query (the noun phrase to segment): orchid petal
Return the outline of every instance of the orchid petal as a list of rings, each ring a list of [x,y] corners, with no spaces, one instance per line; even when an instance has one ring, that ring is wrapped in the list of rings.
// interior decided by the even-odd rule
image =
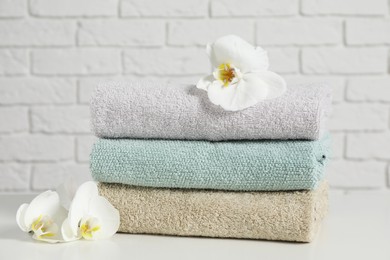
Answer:
[[[72,195],[69,187],[64,183],[60,185],[56,188],[56,190],[59,195],[60,200],[60,204],[65,208],[69,210],[70,205],[72,200]]]
[[[42,238],[38,237],[35,233],[32,237],[34,239],[40,241],[55,244],[53,243],[58,243],[62,241],[54,239]]]
[[[197,84],[196,87],[200,89],[204,90],[208,91],[207,90],[209,86],[213,81],[214,80],[214,76],[213,75],[210,75],[206,76],[200,79]]]
[[[58,226],[50,217],[46,216],[39,218],[33,228],[34,234],[33,233],[33,238],[37,240],[45,241],[49,240],[50,241],[59,241],[59,237]]]
[[[228,35],[217,39],[214,43],[206,45],[206,51],[214,68],[213,74],[202,78],[197,84],[198,88],[207,91],[209,100],[214,104],[220,106],[224,109],[230,111],[238,111],[252,106],[263,100],[275,98],[283,94],[286,90],[286,83],[283,78],[275,73],[268,71],[269,65],[269,59],[266,51],[260,47],[255,47],[239,37],[234,35]]]
[[[82,184],[78,189],[70,206],[69,211],[69,224],[72,231],[75,236],[78,232],[78,228],[80,220],[86,215],[88,214],[90,202],[94,197],[98,196],[98,189],[96,183],[92,181],[89,181]]]
[[[256,105],[260,100],[265,100],[268,94],[268,86],[262,82],[260,78],[256,74],[248,73],[243,75],[242,79],[238,83],[235,97],[232,101],[230,105],[235,111],[245,109],[252,106]]]
[[[287,85],[284,79],[279,75],[273,72],[269,71],[265,71],[257,73],[256,72],[257,77],[261,79],[268,87],[268,91],[267,98],[265,99],[270,99],[278,97],[285,93],[286,89],[287,89]]]
[[[110,237],[116,233],[119,228],[120,220],[120,216],[118,210],[105,198],[101,196],[93,197],[90,204],[90,212],[89,212],[91,216],[95,216],[99,221],[101,223],[98,231],[96,231],[92,237],[92,239],[102,239]]]
[[[67,215],[67,211],[63,207],[58,207],[60,209],[51,216],[47,215],[42,215],[37,218],[34,222],[31,228],[34,232],[33,238],[37,240],[53,243],[60,242],[64,242],[63,238],[59,229],[60,224],[63,222]]]
[[[16,216],[16,221],[18,225],[22,231],[27,232],[31,231],[31,228],[27,227],[25,223],[25,216],[27,209],[29,206],[30,205],[26,203],[24,204],[23,204],[18,208]]]
[[[218,80],[216,80],[211,84],[210,85],[208,91],[208,97],[211,102],[216,105],[222,106],[224,108],[227,106],[224,104],[230,103],[234,97],[236,85],[231,85],[227,87],[223,85],[222,81]]]
[[[64,241],[72,241],[77,240],[81,238],[81,236],[78,231],[78,234],[74,234],[70,226],[69,220],[67,217],[64,222],[63,222],[61,227],[61,231]]]
[[[217,62],[215,55],[213,51],[213,44],[207,44],[206,47],[206,52],[208,56],[213,67],[217,67],[219,64]]]
[[[268,87],[266,83],[261,80],[256,74],[252,73],[246,73],[248,74],[243,74],[242,79],[239,80],[237,84],[231,85],[227,87],[219,87],[214,84],[212,89],[211,86],[208,92],[210,101],[215,104],[219,105],[224,109],[230,111],[236,111],[244,109],[252,106],[256,104],[260,101],[266,99],[268,91]]]
[[[82,181],[71,176],[72,177],[67,178],[63,183],[56,188],[56,190],[59,195],[60,200],[61,204],[65,209],[69,210],[70,205],[76,192],[78,188],[82,183]]]
[[[34,239],[40,241],[51,243],[57,243],[64,242],[64,241],[59,239],[53,238],[43,238],[34,233],[32,237]]]
[[[220,38],[210,45],[209,56],[211,62],[214,68],[218,67],[220,64],[224,64],[228,63],[232,64],[240,69],[242,73],[253,71],[260,71],[267,70],[269,66],[268,56],[266,51],[259,47],[254,47],[250,44],[239,37],[233,35],[229,35]]]
[[[35,219],[42,215],[54,216],[56,213],[60,208],[60,204],[59,197],[57,193],[58,192],[50,191],[50,190],[40,194],[32,200],[28,208],[26,209],[25,214],[25,222],[24,222],[26,227],[30,227],[32,223],[33,223]]]
[[[52,216],[53,221],[58,224],[59,228],[61,226],[63,222],[67,219],[68,213],[68,212],[64,207],[60,206],[59,208]]]

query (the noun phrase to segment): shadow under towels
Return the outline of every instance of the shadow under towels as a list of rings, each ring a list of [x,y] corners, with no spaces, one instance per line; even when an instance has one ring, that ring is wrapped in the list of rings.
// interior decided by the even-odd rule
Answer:
[[[91,153],[91,171],[95,181],[110,183],[119,183],[137,186],[176,188],[184,188],[253,191],[266,190],[299,190],[316,188],[322,179],[325,165],[329,157],[329,135],[325,135],[321,140],[314,141],[300,140],[291,141],[265,140],[220,142],[198,141],[123,139],[101,139],[96,142]]]
[[[99,183],[99,193],[106,198],[119,210],[121,219],[119,231],[127,233],[137,233],[160,234],[184,236],[197,236],[214,237],[260,239],[310,242],[314,238],[327,211],[328,204],[327,197],[327,184],[323,181],[316,190],[308,191],[266,192],[247,192],[171,189],[137,187],[120,184],[113,184]]]
[[[168,139],[207,140],[215,141],[222,140],[285,139],[302,139],[317,140],[322,136],[323,126],[329,113],[331,101],[331,90],[326,86],[318,84],[295,86],[290,86],[283,96],[261,102],[254,106],[238,112],[231,112],[214,105],[208,100],[206,92],[198,89],[194,86],[171,83],[163,83],[147,81],[133,81],[128,83],[118,82],[108,82],[99,85],[94,92],[91,103],[91,111],[93,131],[98,137],[107,138],[145,138]]]

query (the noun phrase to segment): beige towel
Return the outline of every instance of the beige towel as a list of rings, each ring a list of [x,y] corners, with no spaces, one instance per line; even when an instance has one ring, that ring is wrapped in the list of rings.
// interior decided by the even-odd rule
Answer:
[[[152,188],[139,187],[117,184],[99,183],[100,194],[105,197],[119,210],[121,219],[119,232],[132,233],[163,234],[168,235],[258,239],[310,242],[314,237],[327,210],[327,184],[323,182],[316,190],[308,191],[262,192],[243,192],[200,190]]]

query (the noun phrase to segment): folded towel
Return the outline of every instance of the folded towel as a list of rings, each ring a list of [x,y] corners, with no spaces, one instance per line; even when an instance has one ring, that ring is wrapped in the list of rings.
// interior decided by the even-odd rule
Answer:
[[[142,138],[175,139],[210,140],[275,139],[319,139],[322,133],[324,121],[328,114],[331,101],[331,90],[325,86],[316,84],[303,86],[290,86],[286,93],[278,98],[262,102],[253,107],[237,112],[230,112],[212,104],[207,97],[207,93],[190,85],[170,84],[157,83],[148,81],[126,83],[114,82],[100,84],[96,89],[91,102],[92,125],[95,133],[98,137],[116,138]]]
[[[112,183],[120,183],[138,186],[180,188],[216,189],[227,190],[285,190],[314,189],[322,178],[329,151],[329,135],[325,135],[323,139],[316,141],[299,140],[293,141],[280,141],[272,140],[218,142],[200,141],[122,139],[99,139],[93,148],[90,160],[92,176],[96,181]]]
[[[327,184],[323,182],[318,189],[311,191],[265,192],[237,192],[198,190],[147,188],[117,184],[99,183],[99,193],[105,197],[119,210],[121,219],[119,231],[127,233],[139,233],[160,234],[184,236],[198,236],[257,239],[278,240],[310,242],[314,237],[327,210]]]

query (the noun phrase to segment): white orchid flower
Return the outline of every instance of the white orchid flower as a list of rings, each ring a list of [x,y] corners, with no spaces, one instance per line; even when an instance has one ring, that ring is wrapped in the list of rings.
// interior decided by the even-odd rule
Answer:
[[[70,205],[68,217],[63,223],[62,228],[62,235],[66,241],[70,241],[78,239],[82,237],[88,240],[93,240],[111,237],[112,235],[116,233],[119,227],[120,220],[119,213],[104,197],[98,195],[98,190],[97,186],[94,182],[90,181],[81,185],[75,194],[72,202]]]
[[[39,240],[51,243],[71,241],[83,238],[90,240],[110,237],[119,229],[119,212],[104,198],[98,195],[98,190],[97,185],[90,181],[83,184],[75,191],[76,186],[74,182],[65,183],[58,188],[60,195],[56,192],[52,191],[47,191],[42,193],[32,200],[30,204],[22,204],[19,208],[16,215],[16,220],[19,227],[26,232],[33,232],[33,238]]]
[[[22,204],[19,208],[16,215],[16,220],[19,227],[26,232],[33,232],[33,238],[39,240],[51,243],[62,242],[62,237],[60,232],[60,227],[67,215],[65,209],[60,204],[60,200],[57,192],[51,191],[47,191],[42,193],[32,200],[30,204]]]
[[[228,35],[218,39],[213,43],[207,45],[206,50],[214,70],[212,74],[201,78],[197,84],[197,88],[207,90],[209,99],[212,103],[220,106],[224,109],[230,111],[238,111],[252,106],[263,100],[275,98],[283,94],[286,89],[286,83],[283,78],[275,73],[268,70],[269,62],[267,52],[260,47],[255,47],[250,44],[239,37],[234,35]]]
[[[70,206],[71,203],[77,190],[81,185],[81,184],[85,182],[82,179],[71,176],[67,178],[66,178],[64,182],[59,185],[56,189],[57,193],[59,194],[60,200],[61,205],[67,210],[69,210]]]

